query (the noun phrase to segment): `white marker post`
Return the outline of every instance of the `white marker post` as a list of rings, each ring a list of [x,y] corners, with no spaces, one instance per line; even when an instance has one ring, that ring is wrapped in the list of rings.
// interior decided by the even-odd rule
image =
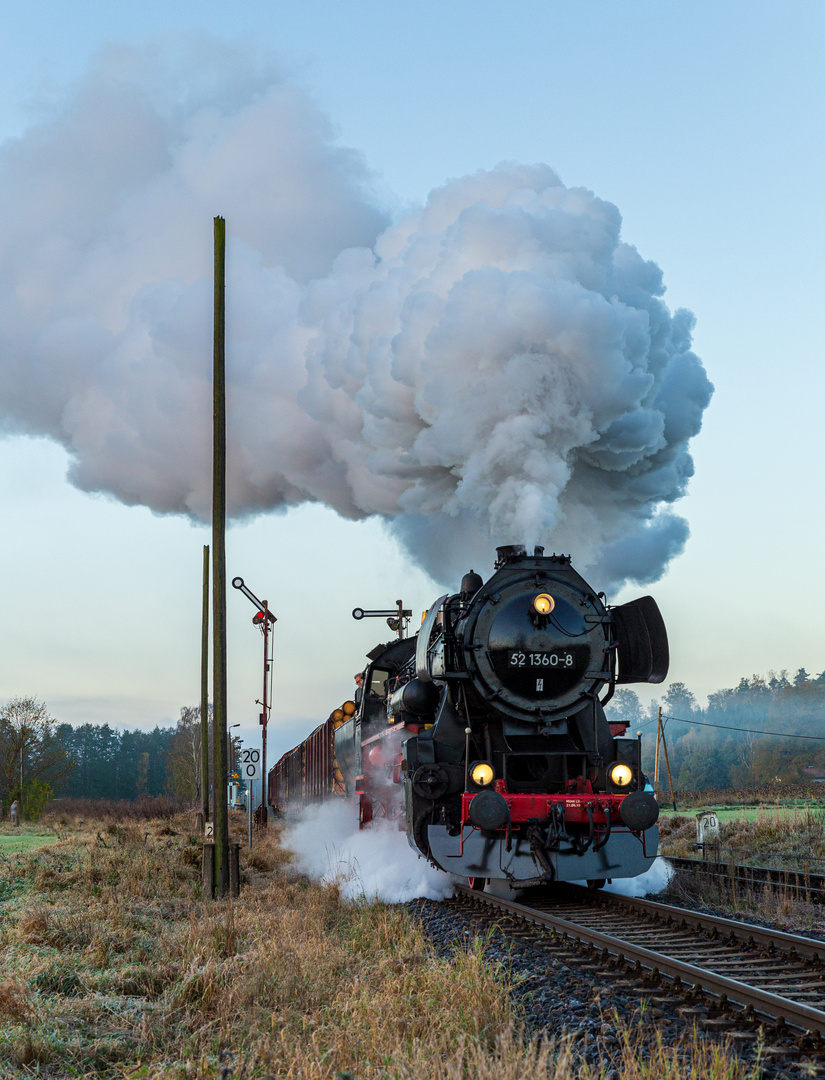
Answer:
[[[241,774],[247,786],[248,820],[248,844],[250,851],[252,846],[252,781],[258,779],[260,774],[260,766],[261,752],[253,748],[243,748],[241,752]]]

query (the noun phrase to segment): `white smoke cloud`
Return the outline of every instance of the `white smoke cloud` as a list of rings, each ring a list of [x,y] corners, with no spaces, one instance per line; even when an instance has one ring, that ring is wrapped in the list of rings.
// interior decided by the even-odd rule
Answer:
[[[147,53],[110,49],[50,117],[0,148],[0,423],[4,431],[48,435],[69,449],[75,485],[154,509],[208,518],[210,505],[211,217],[223,213],[228,225],[229,510],[235,516],[319,500],[350,519],[381,514],[419,562],[448,584],[472,563],[485,569],[496,543],[541,542],[591,567],[603,584],[654,580],[684,544],[688,526],[667,507],[684,493],[693,469],[687,443],[698,431],[713,389],[691,347],[692,315],[665,307],[661,271],[620,238],[620,212],[585,189],[567,189],[549,167],[508,164],[448,183],[431,194],[425,206],[388,227],[360,155],[336,146],[330,126],[307,97],[272,70],[214,46],[205,75],[204,55],[176,68]]]
[[[615,878],[603,887],[603,891],[630,897],[656,896],[666,888],[673,876],[673,868],[659,855],[647,871],[635,877],[627,878]],[[588,885],[584,879],[572,883],[583,886]]]
[[[632,897],[656,896],[666,888],[673,876],[671,865],[659,856],[648,870],[634,878],[627,878],[615,879],[609,884],[604,886],[605,891]]]
[[[377,819],[367,829],[359,830],[357,805],[349,801],[335,800],[304,810],[299,819],[285,830],[284,845],[294,853],[296,866],[315,880],[338,884],[342,898],[352,900],[363,898],[391,903],[403,903],[418,897],[440,900],[452,895],[452,884],[448,875],[433,867],[409,846],[404,832],[398,830],[397,824]]]

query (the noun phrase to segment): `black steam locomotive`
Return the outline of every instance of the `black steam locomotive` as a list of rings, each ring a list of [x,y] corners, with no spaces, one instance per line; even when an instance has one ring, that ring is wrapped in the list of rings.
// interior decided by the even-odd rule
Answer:
[[[552,881],[632,877],[649,868],[657,851],[659,809],[642,772],[640,739],[624,738],[626,724],[609,724],[604,709],[618,683],[661,683],[668,671],[667,635],[658,607],[649,595],[612,609],[573,569],[566,555],[545,557],[540,547],[530,555],[519,545],[499,548],[496,571],[486,583],[472,570],[463,577],[460,593],[439,597],[424,617],[418,635],[371,650],[353,714],[334,726],[334,755],[350,794],[358,796],[362,826],[379,816],[404,822],[410,845],[446,872],[475,883],[501,878],[517,889]]]
[[[668,671],[668,646],[664,624],[655,601],[648,596],[611,609],[571,566],[569,558],[513,546],[499,548],[495,572],[486,583],[473,571],[464,576],[459,593],[440,597],[427,612],[416,638],[400,639],[371,651],[355,713],[334,731],[335,755],[350,791],[358,796],[362,825],[376,816],[403,817],[410,845],[445,871],[475,883],[502,878],[516,889],[557,880],[602,880],[637,875],[649,868],[656,854],[658,806],[642,772],[640,739],[624,737],[627,725],[609,723],[603,710],[617,683],[662,682]]]
[[[564,879],[596,881],[638,875],[650,867],[658,847],[658,806],[642,772],[640,739],[625,737],[626,724],[609,723],[603,710],[618,683],[661,682],[668,672],[668,646],[664,624],[655,601],[648,596],[611,609],[571,566],[569,558],[512,546],[499,548],[495,572],[486,583],[473,571],[464,576],[459,593],[441,596],[427,612],[417,635],[374,648],[355,697],[273,767],[269,779],[269,801],[281,808],[346,792],[357,797],[362,827],[378,817],[399,820],[412,847],[442,869],[473,884],[499,879],[516,889]],[[331,773],[315,778],[318,766]]]

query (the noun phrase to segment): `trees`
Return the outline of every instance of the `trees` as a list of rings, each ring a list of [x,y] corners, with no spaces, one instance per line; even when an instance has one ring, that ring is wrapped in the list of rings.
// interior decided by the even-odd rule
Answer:
[[[57,722],[48,712],[44,703],[36,701],[34,697],[17,697],[0,707],[0,799],[7,805],[16,797],[22,802],[24,814],[38,816],[55,785],[59,784],[70,774],[74,765],[67,752],[65,744],[57,735]]]
[[[672,682],[663,698],[664,712],[677,716],[689,717],[697,710],[697,703],[694,694],[681,682]]]
[[[616,691],[608,706],[608,717],[610,721],[626,723],[633,728],[637,727],[642,720],[642,707],[638,696],[633,690],[621,689]]]
[[[201,730],[200,707],[186,706],[181,708],[178,722],[170,741],[167,757],[167,781],[170,793],[180,795],[194,800],[200,798],[201,786]]]
[[[116,763],[120,741],[118,732],[107,724],[97,725],[87,723],[76,727],[61,723],[56,730],[56,735],[63,743],[69,756],[75,763],[75,769],[65,782],[55,787],[55,794],[79,797],[115,799],[119,797]]]
[[[157,796],[167,791],[167,759],[169,746],[176,729],[155,727],[151,732],[136,730],[119,732],[119,744],[115,761],[118,797],[132,799],[142,795]]]

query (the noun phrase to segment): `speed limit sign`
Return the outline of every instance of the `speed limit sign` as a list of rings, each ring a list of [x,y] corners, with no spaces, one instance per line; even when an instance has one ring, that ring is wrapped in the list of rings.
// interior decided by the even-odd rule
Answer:
[[[259,778],[260,774],[260,763],[261,753],[258,749],[244,748],[241,752],[241,775],[244,780],[254,780]]]

